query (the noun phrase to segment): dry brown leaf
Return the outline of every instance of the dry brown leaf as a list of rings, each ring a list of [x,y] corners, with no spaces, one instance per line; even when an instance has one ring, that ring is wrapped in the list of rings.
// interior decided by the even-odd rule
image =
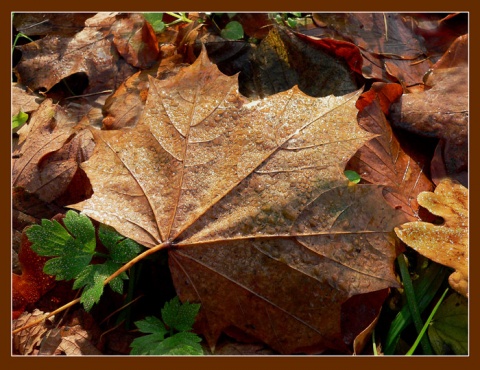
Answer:
[[[12,116],[17,115],[20,111],[25,112],[30,112],[36,110],[43,98],[27,92],[25,88],[17,83],[12,83],[12,103],[11,114]]]
[[[16,12],[12,20],[12,23],[16,30],[28,36],[42,36],[50,34],[58,34],[70,36],[80,31],[85,25],[85,21],[89,18],[95,15],[95,13],[84,13],[80,12],[62,13],[48,13],[44,12],[36,13],[37,12],[28,13]]]
[[[438,263],[452,268],[456,271],[450,275],[449,282],[452,288],[468,298],[468,190],[456,181],[446,178],[440,182],[434,192],[424,192],[418,195],[418,203],[436,215],[442,217],[445,221],[443,225],[436,225],[419,221],[407,223],[395,228],[395,232],[401,240],[421,254]]]
[[[177,292],[181,300],[202,303],[197,327],[213,349],[221,333],[242,333],[262,341],[281,353],[317,353],[327,349],[351,353],[353,339],[376,318],[388,288],[398,284],[392,267],[396,256],[393,227],[405,221],[405,217],[384,203],[381,186],[369,185],[349,186],[343,172],[346,161],[372,136],[357,125],[355,102],[360,92],[337,97],[312,98],[295,88],[249,104],[238,92],[236,77],[222,75],[203,52],[193,65],[180,71],[174,78],[159,80],[150,77],[149,93],[141,121],[133,128],[93,132],[97,144],[91,158],[82,164],[95,190],[91,199],[71,206],[93,218],[114,227],[122,234],[148,247],[160,245],[169,249],[170,267]],[[349,307],[357,301],[365,315],[349,316],[348,323],[343,322],[343,307]],[[370,299],[354,298],[366,293],[371,294]]]
[[[468,73],[469,69],[468,62],[468,35],[464,35],[454,42],[426,79],[425,83],[431,89],[418,93],[404,94],[398,103],[392,105],[392,125],[426,137],[434,137],[440,139],[437,149],[435,164],[432,169],[432,178],[439,181],[446,176],[454,178],[467,187],[468,157],[468,122],[469,114]]]
[[[406,18],[402,14],[377,12],[375,13],[319,13],[313,15],[313,19],[323,32],[323,37],[331,37],[351,42],[361,48],[363,59],[363,73],[365,77],[387,82],[391,81],[395,82],[399,81],[404,88],[422,83],[423,76],[432,65],[425,56],[426,50],[420,37],[414,33]]]
[[[91,335],[88,331],[84,330],[81,325],[77,325],[66,327],[67,326],[62,327],[60,331],[60,335],[62,339],[56,350],[68,356],[88,356],[101,355],[102,353],[92,344],[91,339]]]
[[[42,88],[48,91],[61,80],[76,73],[86,73],[90,83],[84,93],[91,93],[116,88],[127,77],[135,72],[134,68],[118,55],[113,46],[110,28],[116,20],[116,13],[99,13],[85,21],[85,27],[73,37],[51,34],[37,41],[26,44],[18,47],[22,53],[22,58],[14,70],[19,82],[34,91]]]
[[[46,99],[32,115],[26,134],[22,131],[18,146],[13,153],[12,174],[12,183],[13,187],[23,188],[31,194],[36,194],[43,201],[50,202],[62,195],[67,189],[78,170],[78,164],[89,157],[93,149],[93,139],[90,131],[72,127],[75,123],[69,122],[64,108],[53,104],[52,99]]]
[[[21,331],[18,333],[13,335],[13,341],[12,347],[14,354],[26,355],[31,355],[35,347],[39,346],[46,332],[50,330],[50,321],[43,321],[37,325]],[[36,308],[32,313],[26,312],[22,313],[17,319],[13,321],[12,330],[23,327],[29,323],[37,320],[46,314]],[[49,320],[54,319],[51,316]]]
[[[156,36],[150,24],[146,22],[144,17],[140,14],[133,13],[128,15],[124,18],[118,20],[112,27],[113,41],[118,51],[127,62],[135,67],[145,69],[151,67],[156,61],[159,54],[159,48]]]

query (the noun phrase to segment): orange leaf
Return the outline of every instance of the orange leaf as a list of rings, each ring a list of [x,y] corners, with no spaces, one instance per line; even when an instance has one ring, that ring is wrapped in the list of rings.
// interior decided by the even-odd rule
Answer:
[[[421,254],[438,263],[452,268],[456,271],[449,276],[449,283],[454,289],[468,298],[468,190],[456,181],[446,178],[436,187],[435,192],[424,192],[418,195],[418,203],[436,215],[443,217],[445,221],[443,225],[436,225],[418,221],[404,224],[394,230],[401,240]]]

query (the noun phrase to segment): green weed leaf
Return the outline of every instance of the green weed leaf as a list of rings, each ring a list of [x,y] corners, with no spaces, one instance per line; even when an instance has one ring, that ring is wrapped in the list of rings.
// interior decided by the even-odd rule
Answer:
[[[83,245],[82,249],[86,252],[94,253],[96,243],[95,234],[95,230],[92,223],[90,219],[84,215],[79,214],[73,211],[68,211],[63,221],[66,227],[75,238]]]
[[[70,209],[63,220],[65,227],[55,220],[51,221],[43,219],[40,225],[34,225],[25,231],[32,244],[31,248],[39,255],[53,257],[45,263],[43,271],[47,274],[55,276],[56,280],[74,280],[73,289],[84,288],[80,300],[87,312],[99,301],[103,293],[104,281],[124,264],[134,258],[141,250],[140,245],[133,241],[117,233],[113,228],[101,225],[98,232],[100,240],[109,251],[110,255],[102,255],[96,252],[96,235],[94,226],[89,218]],[[124,272],[109,282],[109,285],[114,292],[123,293],[123,280],[128,279],[128,275]],[[106,259],[104,263],[90,264],[94,255],[100,255]]]
[[[63,253],[67,240],[73,239],[69,233],[64,229],[60,223],[55,220],[51,221],[42,218],[41,225],[34,225],[26,230],[26,235],[32,244],[31,248],[40,256],[57,256]]]
[[[201,339],[197,334],[190,332],[199,309],[201,305],[187,303],[181,304],[178,297],[174,297],[171,301],[166,303],[161,311],[163,322],[159,319],[153,316],[149,316],[135,323],[140,332],[149,334],[134,339],[131,344],[131,355],[169,355],[173,356],[182,355],[203,355],[203,351],[200,344]]]
[[[178,331],[187,331],[191,329],[195,321],[195,318],[200,308],[200,304],[191,304],[188,302],[181,304],[178,297],[174,297],[171,301],[166,303],[164,307],[161,311],[163,322],[170,328],[172,328]]]
[[[123,264],[133,259],[136,255],[140,253],[142,248],[139,244],[132,240],[124,237],[116,232],[116,230],[111,227],[104,225],[100,225],[98,233],[99,234],[99,238],[104,246],[109,250],[112,261]]]
[[[59,257],[50,259],[45,263],[44,270],[45,273],[51,275],[55,275],[56,280],[70,280],[75,278],[88,266],[91,261],[93,254],[85,251],[81,249],[82,245],[76,240],[67,240]]]
[[[12,130],[14,130],[18,129],[27,121],[29,116],[25,113],[21,111],[17,114],[18,115],[12,116]]]
[[[221,36],[226,39],[229,40],[238,40],[243,38],[244,36],[244,32],[243,27],[239,22],[235,21],[230,21],[221,32]]]
[[[169,355],[173,356],[180,355],[203,355],[203,351],[200,344],[201,338],[195,334],[190,332],[179,332],[170,337],[167,338],[158,344],[155,348],[151,350],[151,355]]]
[[[445,355],[452,352],[457,355],[468,355],[468,299],[457,293],[453,293],[443,302],[437,311],[428,329],[428,335],[435,353],[438,355]]]
[[[147,22],[149,22],[155,32],[156,33],[160,33],[164,31],[166,27],[165,23],[163,21],[163,13],[143,13],[143,15]]]

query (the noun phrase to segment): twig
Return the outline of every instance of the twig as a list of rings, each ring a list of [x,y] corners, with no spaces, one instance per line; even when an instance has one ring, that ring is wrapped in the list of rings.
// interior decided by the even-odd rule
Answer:
[[[79,95],[72,96],[64,98],[65,100],[70,99],[74,99],[78,98],[87,97],[95,95],[104,94],[113,92],[113,90],[103,90],[105,91],[96,92],[87,94]]]
[[[388,27],[385,13],[383,13],[384,22],[385,26],[385,40],[388,41]]]

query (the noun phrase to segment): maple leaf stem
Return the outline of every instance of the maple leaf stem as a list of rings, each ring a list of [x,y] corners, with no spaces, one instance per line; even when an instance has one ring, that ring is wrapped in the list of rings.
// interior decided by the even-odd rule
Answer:
[[[76,304],[76,303],[80,302],[80,298],[77,298],[73,300],[64,305],[57,309],[47,314],[41,318],[30,323],[24,326],[19,328],[12,331],[12,335],[16,334],[31,327],[35,326],[39,324],[48,318],[53,316]]]
[[[151,254],[152,254],[162,249],[170,246],[171,242],[168,241],[163,243],[159,244],[152,248],[148,249],[133,259],[128,262],[111,275],[105,280],[103,284],[105,285],[107,284],[122,273],[130,268],[139,261]]]
[[[103,284],[105,285],[107,284],[116,277],[133,266],[136,263],[149,255],[154,253],[162,249],[170,246],[172,242],[168,241],[160,244],[150,249],[148,249],[124,265],[106,279]],[[80,302],[80,298],[76,298],[68,303],[53,311],[47,314],[41,318],[24,326],[19,328],[12,331],[12,335],[16,334],[31,327],[35,326],[39,324],[48,318],[63,311],[68,308]]]

